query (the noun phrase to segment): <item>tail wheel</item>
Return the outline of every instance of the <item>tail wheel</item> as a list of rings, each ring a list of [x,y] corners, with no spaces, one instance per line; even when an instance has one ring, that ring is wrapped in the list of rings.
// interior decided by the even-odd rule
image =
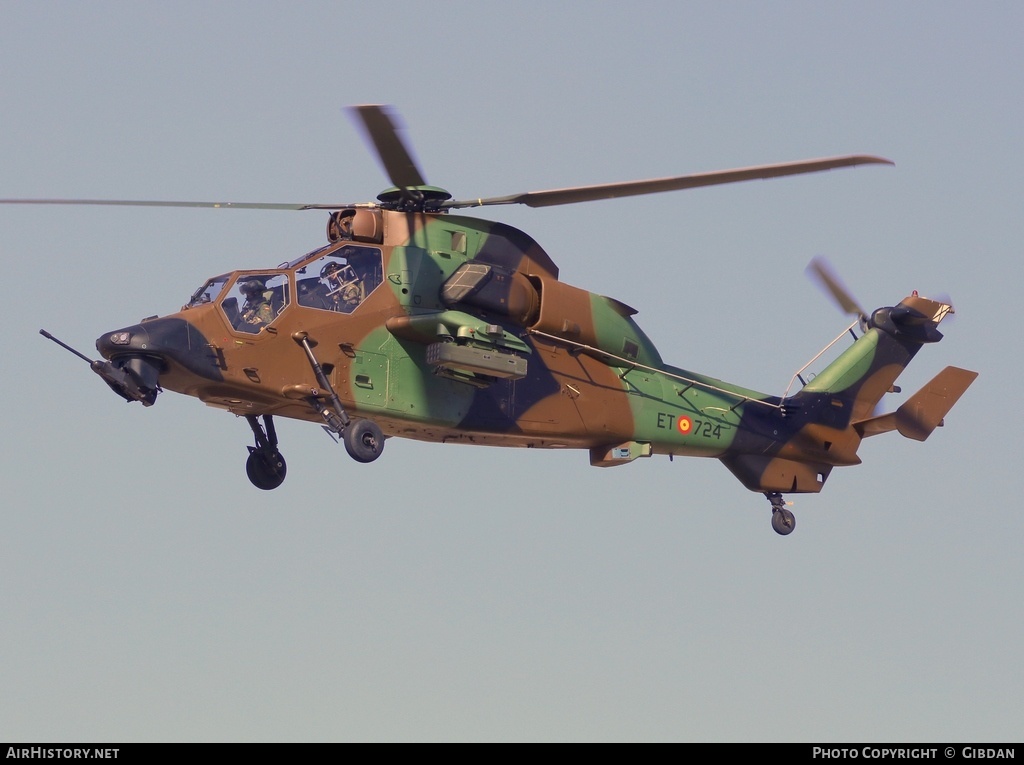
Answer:
[[[773,511],[771,522],[774,531],[781,535],[787,535],[791,533],[795,530],[796,522],[794,514],[786,508],[781,508]]]
[[[368,463],[377,459],[383,451],[384,445],[384,436],[380,428],[373,421],[362,419],[353,421],[344,431],[343,440],[346,450],[353,459],[362,463]]]

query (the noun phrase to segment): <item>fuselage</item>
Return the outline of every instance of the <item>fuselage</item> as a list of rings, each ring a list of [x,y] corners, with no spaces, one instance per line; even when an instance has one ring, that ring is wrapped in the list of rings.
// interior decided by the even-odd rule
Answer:
[[[112,360],[143,356],[159,367],[159,386],[238,414],[270,414],[317,422],[321,419],[304,400],[318,384],[292,335],[304,331],[316,344],[316,353],[345,407],[358,416],[373,417],[388,435],[428,440],[517,446],[595,448],[634,441],[652,444],[654,453],[718,455],[730,444],[745,400],[769,397],[664,365],[657,349],[632,318],[634,311],[620,302],[559,282],[557,267],[533,239],[511,227],[453,215],[360,210],[353,234],[277,268],[236,271],[208,280],[181,311],[103,335],[96,343],[103,356]]]
[[[609,467],[654,454],[719,457],[753,490],[818,491],[833,465],[855,464],[861,436],[851,427],[856,403],[823,388],[783,400],[665,364],[654,345],[633,319],[635,311],[618,301],[560,282],[556,265],[533,239],[512,227],[459,216],[359,208],[332,243],[277,268],[235,271],[208,280],[179,312],[103,335],[96,343],[102,355],[140,380],[143,388],[172,390],[241,416],[280,416],[322,423],[325,388],[333,388],[344,410],[356,418],[373,419],[387,436],[482,445],[589,449],[592,464]],[[329,384],[321,385],[300,343],[307,338]],[[877,386],[892,383],[884,373]]]

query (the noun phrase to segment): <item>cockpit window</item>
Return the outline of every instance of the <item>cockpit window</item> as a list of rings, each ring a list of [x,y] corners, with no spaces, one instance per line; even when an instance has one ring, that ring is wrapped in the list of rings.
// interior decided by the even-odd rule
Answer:
[[[221,303],[221,307],[234,329],[241,332],[255,334],[276,319],[290,301],[288,276],[284,273],[269,274],[260,272],[259,274],[243,274],[238,277]]]
[[[218,298],[229,278],[229,275],[222,275],[209,280],[193,294],[189,302],[185,307],[190,308],[200,305],[212,302]]]
[[[310,257],[318,253],[331,247],[332,245],[328,244],[315,249],[299,257],[294,259],[289,263],[277,266],[281,268],[285,267],[289,268],[293,268]]]
[[[376,248],[348,245],[320,257],[298,270],[296,286],[299,304],[306,307],[339,312],[348,314],[355,310],[382,281],[383,269],[381,251]]]

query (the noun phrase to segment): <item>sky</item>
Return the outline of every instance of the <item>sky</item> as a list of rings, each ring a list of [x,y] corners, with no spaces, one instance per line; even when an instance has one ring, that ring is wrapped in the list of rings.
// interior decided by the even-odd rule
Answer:
[[[771,532],[769,505],[714,460],[653,458],[610,469],[590,468],[586,452],[481,448],[391,440],[379,461],[359,466],[312,424],[277,422],[289,478],[279,490],[262,493],[245,479],[246,422],[168,392],[151,409],[120,401],[84,363],[37,335],[42,327],[90,355],[100,333],[177,310],[208,277],[234,269],[270,267],[324,244],[324,212],[2,206],[0,256],[8,278],[3,300],[0,581],[0,739],[32,741],[1020,741],[1024,700],[1023,523],[1014,501],[1023,417],[1013,391],[1024,373],[1017,320],[1024,234],[1022,5],[1013,2],[640,3],[8,2],[0,4],[0,196],[340,203],[372,200],[390,182],[344,109],[355,103],[393,103],[427,180],[464,199],[852,153],[879,154],[896,164],[547,209],[489,208],[482,216],[527,230],[559,265],[563,281],[627,302],[668,363],[780,395],[794,373],[847,323],[803,273],[812,256],[825,256],[866,308],[894,304],[911,291],[952,298],[958,314],[905,372],[890,410],[948,364],[980,371],[979,379],[925,444],[887,435],[864,442],[861,467],[835,469],[821,495],[792,496],[799,528],[786,538]]]

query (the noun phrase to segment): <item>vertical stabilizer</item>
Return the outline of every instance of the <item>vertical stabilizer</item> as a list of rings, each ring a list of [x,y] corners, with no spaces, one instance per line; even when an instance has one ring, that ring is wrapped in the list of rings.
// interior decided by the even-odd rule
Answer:
[[[931,300],[912,294],[895,306],[877,309],[867,321],[864,334],[802,389],[801,393],[826,393],[850,404],[851,423],[870,419],[878,402],[892,387],[899,375],[924,344],[936,342],[943,337],[936,327],[953,310],[949,304]]]

